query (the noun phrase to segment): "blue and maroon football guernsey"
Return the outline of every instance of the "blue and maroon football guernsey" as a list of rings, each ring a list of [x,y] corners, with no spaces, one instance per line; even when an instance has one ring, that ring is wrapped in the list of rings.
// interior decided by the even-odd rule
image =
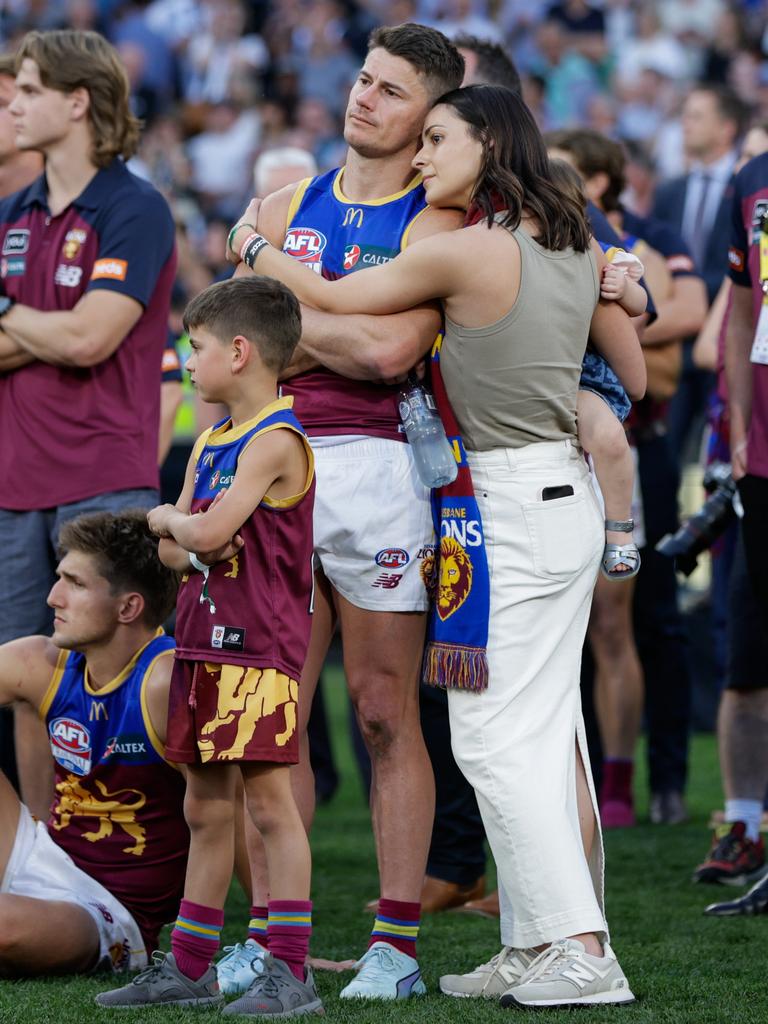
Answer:
[[[196,472],[191,512],[205,511],[220,490],[232,484],[241,454],[259,436],[276,429],[291,429],[303,439],[308,461],[308,473],[304,488],[296,496],[278,501],[265,497],[238,532],[245,543],[232,560],[212,565],[206,580],[201,572],[191,572],[181,583],[177,605],[177,658],[276,670],[297,681],[301,674],[309,641],[313,584],[313,549],[314,459],[302,427],[291,410],[294,400],[288,396],[265,407],[254,418],[234,429],[227,418],[199,437],[195,448]]]
[[[46,723],[55,767],[56,790],[47,827],[52,838],[85,873],[109,890],[133,915],[149,951],[156,948],[159,930],[176,915],[183,888],[189,840],[183,813],[185,785],[180,773],[165,762],[163,745],[154,730],[146,706],[145,681],[158,659],[172,657],[175,642],[159,630],[156,636],[138,652],[117,678],[98,690],[90,687],[84,655],[63,650],[39,712]]]
[[[343,167],[300,183],[291,203],[283,251],[331,281],[369,267],[383,264],[394,258],[406,247],[413,222],[428,207],[419,174],[399,193],[368,203],[349,201],[342,192]],[[337,435],[363,435],[406,441],[398,411],[399,386],[349,379],[322,367],[292,377],[282,385],[283,393],[295,396],[297,414],[310,436]]]

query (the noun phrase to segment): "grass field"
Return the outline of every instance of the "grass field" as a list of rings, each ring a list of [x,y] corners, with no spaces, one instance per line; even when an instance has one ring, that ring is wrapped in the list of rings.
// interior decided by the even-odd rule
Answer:
[[[691,824],[669,828],[646,825],[607,834],[607,904],[614,945],[638,1001],[624,1008],[547,1012],[545,1018],[554,1022],[577,1019],[580,1024],[617,1019],[624,1024],[720,1024],[733,1020],[743,1024],[768,1023],[768,987],[765,982],[765,949],[768,938],[768,918],[723,920],[704,918],[701,908],[713,899],[729,899],[732,889],[694,887],[690,882],[691,869],[707,849],[707,814],[721,801],[714,738],[702,735],[693,739],[690,794]],[[337,758],[344,781],[332,803],[320,809],[313,838],[315,927],[313,953],[340,960],[362,954],[371,920],[360,909],[377,891],[376,867],[368,817],[345,732],[345,715],[339,673],[329,672],[329,703]],[[508,1011],[493,1003],[449,999],[437,993],[437,978],[443,973],[467,970],[499,950],[498,933],[494,922],[447,913],[425,918],[419,942],[421,963],[430,994],[421,1000],[389,1005],[341,1002],[336,995],[349,976],[321,972],[318,984],[329,1017],[334,1021],[379,1024],[387,1022],[500,1022],[510,1015],[533,1020],[535,1011]],[[80,979],[0,983],[0,1024],[103,1024],[116,1019],[115,1013],[97,1009],[91,999],[110,979]],[[202,1020],[199,1012],[154,1010],[117,1012],[117,1018],[160,1024]],[[229,943],[241,939],[248,908],[239,889],[232,889],[223,941]],[[647,793],[638,791],[640,820],[646,813]],[[51,935],[50,942],[66,942],[66,936]]]

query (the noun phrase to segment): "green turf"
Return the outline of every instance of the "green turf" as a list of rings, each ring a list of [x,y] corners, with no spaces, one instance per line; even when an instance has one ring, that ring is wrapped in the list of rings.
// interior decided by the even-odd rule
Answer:
[[[646,825],[607,834],[607,901],[614,945],[639,1002],[624,1008],[545,1012],[543,1018],[556,1022],[577,1020],[580,1024],[616,1019],[629,1024],[719,1024],[736,1018],[740,1024],[765,1024],[768,1020],[764,957],[768,918],[710,919],[702,916],[703,905],[715,898],[728,898],[732,890],[692,886],[690,872],[707,847],[706,818],[720,798],[714,739],[704,735],[693,740],[689,802],[694,817],[690,824],[669,828]],[[327,673],[336,756],[343,776],[341,789],[330,805],[320,809],[313,837],[315,924],[313,953],[335,959],[352,957],[363,952],[370,920],[360,909],[377,891],[377,877],[369,821],[346,735],[346,719],[339,673]],[[467,970],[499,949],[496,923],[449,913],[426,918],[420,936],[420,957],[430,995],[421,1000],[387,1005],[344,1003],[336,995],[349,975],[320,973],[318,985],[329,1017],[340,1022],[379,1024],[390,1021],[501,1022],[511,1015],[534,1021],[534,1012],[506,1011],[494,1004],[449,999],[436,993],[439,974]],[[0,984],[0,1024],[74,1024],[123,1020],[159,1022],[201,1021],[200,1013],[166,1010],[109,1012],[95,1008],[91,997],[110,983],[109,979],[74,979]],[[248,909],[240,891],[232,889],[223,941],[241,939]],[[638,799],[641,818],[646,814],[647,793],[639,786]],[[66,941],[66,936],[50,935],[50,942]]]

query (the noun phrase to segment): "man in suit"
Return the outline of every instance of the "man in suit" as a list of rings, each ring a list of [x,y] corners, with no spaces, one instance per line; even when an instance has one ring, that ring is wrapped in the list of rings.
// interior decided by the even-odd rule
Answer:
[[[685,101],[682,114],[684,149],[691,168],[687,174],[658,187],[652,215],[675,228],[687,243],[696,269],[705,281],[709,303],[713,301],[727,270],[726,247],[730,220],[730,183],[737,155],[736,143],[744,125],[744,109],[740,100],[729,88],[715,84],[701,84],[694,87]],[[693,366],[692,355],[693,338],[684,343],[682,375],[677,393],[671,403],[668,417],[670,442],[676,457],[680,459],[692,424],[703,412],[707,399],[714,386],[714,375]]]

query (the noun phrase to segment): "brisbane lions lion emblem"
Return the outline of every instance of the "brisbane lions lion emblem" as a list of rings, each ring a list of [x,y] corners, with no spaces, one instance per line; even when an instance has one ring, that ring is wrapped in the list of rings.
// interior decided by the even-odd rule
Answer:
[[[437,613],[441,621],[444,621],[460,608],[467,598],[472,586],[473,567],[471,560],[463,546],[452,537],[443,537],[440,544],[439,581],[437,604]]]

